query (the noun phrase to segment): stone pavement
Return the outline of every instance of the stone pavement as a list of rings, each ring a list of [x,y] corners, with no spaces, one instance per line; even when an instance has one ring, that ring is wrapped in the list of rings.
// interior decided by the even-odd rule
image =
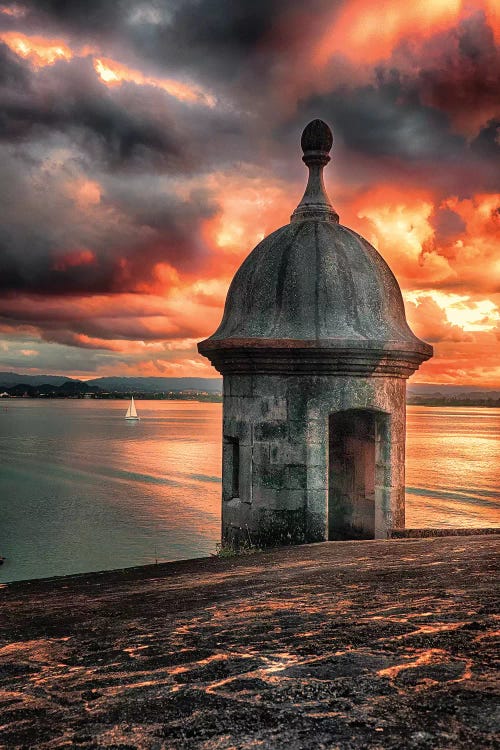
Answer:
[[[497,557],[500,535],[359,542],[334,542],[282,549],[229,560],[210,558],[104,573],[11,584],[0,588],[0,748],[121,748],[189,750],[352,748],[389,749],[493,748],[499,726],[493,667],[498,648],[498,624],[495,620]]]

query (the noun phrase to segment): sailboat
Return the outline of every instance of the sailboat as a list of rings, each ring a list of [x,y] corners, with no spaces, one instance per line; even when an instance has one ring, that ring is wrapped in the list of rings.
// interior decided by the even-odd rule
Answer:
[[[137,413],[134,398],[132,397],[126,413],[125,418],[127,420],[131,420],[138,421],[140,418]]]

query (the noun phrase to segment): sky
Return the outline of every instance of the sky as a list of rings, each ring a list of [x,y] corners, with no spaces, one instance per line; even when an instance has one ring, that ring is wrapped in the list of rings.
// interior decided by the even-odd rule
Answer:
[[[496,0],[377,0],[135,0],[53,0],[0,3],[0,370],[91,378],[105,375],[217,377],[218,373],[197,353],[196,343],[217,329],[230,279],[247,254],[267,234],[288,222],[307,181],[299,145],[302,128],[317,116],[330,123],[336,139],[324,180],[341,222],[367,237],[390,265],[402,288],[408,320],[417,335],[434,345],[434,357],[419,369],[412,381],[499,386],[500,254],[500,6]]]

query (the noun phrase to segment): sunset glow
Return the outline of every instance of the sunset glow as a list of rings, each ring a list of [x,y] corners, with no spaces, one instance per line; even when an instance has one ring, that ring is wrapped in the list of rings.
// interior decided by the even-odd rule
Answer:
[[[500,117],[498,102],[500,59],[500,10],[492,0],[424,0],[413,5],[392,0],[346,0],[308,12],[296,1],[269,7],[225,3],[215,24],[209,2],[200,2],[195,11],[182,1],[167,11],[162,4],[146,3],[119,18],[111,3],[90,3],[92,11],[73,16],[32,2],[3,2],[0,6],[0,52],[4,75],[1,149],[4,240],[0,243],[0,369],[59,373],[84,377],[109,374],[217,376],[206,360],[198,356],[195,343],[214,331],[221,318],[227,288],[238,266],[263,237],[286,223],[303,193],[306,175],[299,148],[300,131],[309,120],[319,116],[331,124],[336,141],[325,177],[330,198],[343,223],[366,237],[388,262],[402,288],[408,319],[418,336],[433,343],[435,355],[414,376],[415,381],[496,386],[500,380],[498,333],[500,325],[500,186],[498,176]]]
[[[10,49],[22,58],[27,59],[36,67],[40,67],[51,65],[60,59],[69,60],[73,57],[73,52],[63,41],[47,39],[37,36],[31,37],[15,32],[8,32],[0,34],[0,41],[4,42]]]
[[[194,102],[199,102],[211,107],[215,106],[216,102],[214,97],[193,86],[188,85],[171,79],[164,79],[145,76],[139,71],[131,69],[112,60],[103,58],[95,58],[93,62],[96,73],[103,82],[109,85],[115,84],[119,85],[124,82],[130,81],[138,85],[146,85],[160,88],[181,101]]]
[[[406,299],[418,305],[426,298],[433,300],[444,313],[448,322],[453,325],[458,326],[464,331],[494,331],[500,321],[500,312],[495,303],[488,299],[473,300],[467,295],[449,294],[438,291],[416,291],[406,293]]]
[[[403,37],[427,36],[431,30],[435,33],[450,26],[459,16],[462,4],[461,0],[420,0],[416,4],[402,3],[397,0],[381,0],[375,4],[360,0],[354,0],[345,5],[329,24],[316,50],[316,60],[319,65],[323,65],[335,54],[346,55],[355,61],[361,60],[366,63],[371,63],[388,56]]]

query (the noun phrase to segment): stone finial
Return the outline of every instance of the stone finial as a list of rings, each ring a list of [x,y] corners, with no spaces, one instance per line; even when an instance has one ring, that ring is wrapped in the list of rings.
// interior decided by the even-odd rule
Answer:
[[[304,129],[301,139],[301,145],[303,152],[302,159],[309,169],[309,177],[306,189],[301,201],[291,216],[291,222],[311,220],[317,220],[338,223],[339,217],[333,208],[327,195],[323,179],[323,169],[330,160],[329,153],[333,144],[333,134],[328,125],[319,118],[310,122]]]
[[[325,122],[319,119],[310,122],[305,128],[301,137],[301,146],[304,153],[303,160],[307,165],[312,158],[320,158],[326,165],[330,160],[329,153],[333,145],[333,135],[331,130]]]

